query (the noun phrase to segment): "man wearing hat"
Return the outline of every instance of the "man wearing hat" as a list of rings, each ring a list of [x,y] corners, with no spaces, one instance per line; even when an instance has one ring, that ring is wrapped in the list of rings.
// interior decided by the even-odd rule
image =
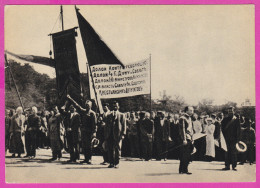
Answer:
[[[190,161],[191,153],[193,149],[192,137],[193,133],[192,123],[191,116],[192,116],[194,112],[194,108],[191,106],[187,106],[186,108],[185,106],[184,112],[180,118],[179,123],[179,130],[181,139],[183,144],[180,149],[180,157],[179,155],[180,160],[179,173],[182,174],[188,174],[188,175],[192,174],[192,173],[188,171],[188,166]]]
[[[73,104],[70,105],[69,110],[70,111],[65,111],[66,103],[60,110],[61,114],[66,117],[64,118],[66,122],[64,122],[65,124],[66,133],[67,137],[68,147],[70,155],[70,159],[66,162],[75,162],[80,159],[79,147],[80,127],[80,115],[77,113],[75,108]]]
[[[236,143],[240,142],[239,141],[241,128],[239,119],[234,115],[234,107],[230,107],[227,109],[228,115],[228,116],[223,119],[221,123],[222,129],[223,134],[226,142],[227,147],[227,151],[225,153],[225,168],[221,169],[224,170],[230,170],[230,166],[232,163],[232,169],[235,171],[237,171],[236,167],[237,165],[237,156]]]

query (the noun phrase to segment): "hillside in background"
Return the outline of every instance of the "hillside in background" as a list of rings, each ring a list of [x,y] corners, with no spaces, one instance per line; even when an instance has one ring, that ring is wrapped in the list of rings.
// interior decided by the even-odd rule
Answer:
[[[41,111],[44,109],[49,110],[57,103],[56,78],[51,79],[48,75],[39,73],[33,69],[33,67],[27,64],[22,65],[12,60],[8,60],[10,66],[25,109],[35,106]],[[102,104],[105,102],[111,104],[116,100],[120,103],[120,111],[124,112],[131,111],[150,111],[151,108],[154,112],[159,110],[173,113],[177,113],[184,108],[187,104],[182,96],[169,96],[165,94],[158,100],[150,100],[150,95],[143,95],[113,99],[106,99],[102,100]],[[253,121],[255,118],[255,106],[243,107],[238,107],[235,102],[229,101],[225,104],[219,105],[213,105],[213,99],[203,99],[194,107],[196,113],[200,115],[203,114],[209,114],[213,113],[224,112],[227,107],[232,106],[237,108],[237,112],[246,117],[250,117]],[[11,76],[7,67],[5,70],[5,101],[6,109],[14,109],[21,105],[20,104]],[[84,101],[89,98],[89,85],[87,73],[81,73],[81,82]],[[95,103],[92,99],[93,103],[93,110],[96,111]]]
[[[29,108],[33,106],[36,106],[42,109],[46,106],[47,108],[50,101],[50,97],[49,94],[51,90],[56,90],[56,83],[55,79],[51,79],[48,75],[39,73],[34,70],[33,67],[28,64],[22,65],[12,60],[9,60],[9,65],[13,74],[14,79],[20,94],[23,103],[25,108]],[[7,69],[5,71],[5,102],[6,108],[15,108],[20,105],[19,99],[16,91],[14,83],[9,72]]]

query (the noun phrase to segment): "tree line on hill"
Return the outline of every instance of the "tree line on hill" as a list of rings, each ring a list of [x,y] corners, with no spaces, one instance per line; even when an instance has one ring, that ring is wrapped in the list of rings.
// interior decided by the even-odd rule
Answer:
[[[13,60],[9,60],[9,65],[12,72],[24,106],[26,110],[35,105],[40,111],[45,110],[49,110],[57,103],[56,78],[51,78],[46,74],[42,74],[35,71],[31,65],[27,63],[23,65]],[[160,100],[151,100],[150,95],[139,95],[137,96],[114,99],[102,99],[102,103],[107,103],[111,104],[114,100],[118,101],[120,105],[120,109],[122,112],[133,111],[164,111],[172,113],[179,113],[187,104],[182,96],[169,96],[164,93]],[[231,101],[221,105],[214,105],[214,100],[210,99],[203,99],[195,106],[195,112],[199,114],[209,114],[219,112],[223,112],[228,106],[232,106],[236,107],[238,112],[242,115],[249,117],[253,120],[255,119],[255,107],[238,107],[236,103]],[[14,83],[11,78],[8,68],[5,68],[5,103],[6,109],[14,109],[20,105],[19,99],[15,89]],[[81,81],[83,96],[84,100],[90,98],[90,95],[88,77],[87,73],[81,73]],[[96,110],[95,102],[93,100],[93,109]]]

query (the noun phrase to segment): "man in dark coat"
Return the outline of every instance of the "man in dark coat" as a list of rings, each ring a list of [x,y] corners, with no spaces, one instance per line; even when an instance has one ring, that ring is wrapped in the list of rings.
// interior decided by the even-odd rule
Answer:
[[[240,164],[243,165],[246,161],[248,159],[251,166],[254,160],[254,158],[255,152],[254,154],[255,140],[255,131],[251,126],[251,119],[247,118],[245,118],[245,124],[246,128],[242,128],[241,140],[247,145],[247,151],[241,154],[241,160]]]
[[[68,99],[73,102],[79,113],[81,118],[81,133],[82,147],[85,158],[81,163],[84,163],[91,164],[92,152],[92,143],[91,145],[92,139],[96,137],[97,127],[97,123],[96,114],[95,112],[91,110],[92,104],[92,102],[88,100],[87,100],[85,104],[85,108],[82,107],[78,104],[68,95]]]
[[[180,148],[178,146],[183,143],[182,142],[180,137],[179,128],[179,116],[178,114],[174,114],[173,118],[170,125],[170,136],[173,142],[173,146],[178,148],[171,151],[170,151],[169,155],[171,155],[174,159],[178,159],[179,158]]]
[[[121,153],[122,140],[123,140],[126,134],[126,121],[125,116],[123,113],[119,112],[119,106],[118,102],[114,102],[113,105],[113,111],[108,115],[107,119],[107,123],[105,129],[105,139],[107,143],[108,149],[108,155],[110,166],[109,164],[108,168],[118,168],[119,161]]]
[[[237,156],[236,143],[238,143],[240,136],[241,128],[240,121],[234,114],[234,107],[229,107],[228,110],[228,116],[223,119],[221,124],[222,128],[222,130],[227,146],[227,152],[225,152],[225,168],[222,169],[225,170],[230,170],[230,164],[232,164],[232,169],[235,171],[237,171],[236,167],[237,165]]]
[[[5,151],[6,153],[7,149],[9,149],[10,133],[11,120],[13,115],[13,110],[6,110],[5,119]]]
[[[80,116],[76,111],[75,107],[72,105],[70,105],[69,110],[70,111],[65,111],[65,106],[66,108],[65,104],[60,110],[61,114],[65,117],[64,120],[68,122],[65,123],[64,121],[65,126],[67,142],[70,155],[70,159],[66,162],[75,162],[80,159],[79,147],[80,131],[80,122],[81,124]]]
[[[182,142],[183,145],[181,146],[180,151],[180,160],[179,173],[182,174],[188,174],[188,175],[192,174],[192,173],[188,171],[188,166],[190,161],[191,153],[193,149],[193,143],[192,139],[193,133],[193,129],[191,117],[193,114],[194,110],[192,106],[189,106],[185,107],[183,115],[180,117],[179,124],[179,131]]]
[[[155,131],[154,136],[155,134],[156,152],[156,160],[160,160],[163,158],[165,161],[167,157],[167,153],[166,152],[168,148],[168,144],[170,135],[170,123],[165,117],[164,113],[159,111],[157,114],[157,116],[154,121]],[[166,153],[162,155],[161,155],[162,153]]]
[[[36,155],[36,148],[37,134],[41,126],[41,120],[40,118],[37,114],[37,109],[34,105],[34,107],[32,107],[32,111],[31,115],[29,115],[27,123],[28,123],[26,130],[25,137],[26,148],[27,154],[25,157],[34,158]]]
[[[143,154],[143,158],[147,161],[151,160],[152,156],[153,141],[154,137],[154,124],[153,120],[150,119],[150,113],[148,112],[145,113],[145,118],[138,121],[140,127],[141,135],[141,141]]]
[[[107,104],[106,102],[103,106],[104,113],[100,115],[99,120],[98,134],[97,136],[100,142],[101,151],[102,151],[103,159],[104,161],[100,164],[104,165],[108,165],[107,164],[109,160],[108,160],[107,143],[105,141],[105,133],[107,122],[107,118],[110,113],[109,106],[108,102]]]

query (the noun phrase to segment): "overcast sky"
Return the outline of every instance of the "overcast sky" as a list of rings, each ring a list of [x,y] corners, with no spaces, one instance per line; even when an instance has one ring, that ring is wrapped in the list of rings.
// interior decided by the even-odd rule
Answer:
[[[124,64],[139,61],[152,55],[152,98],[160,98],[159,92],[165,90],[168,95],[182,95],[188,104],[197,104],[201,99],[206,98],[214,99],[215,104],[222,104],[228,101],[234,101],[240,105],[247,97],[255,104],[255,81],[254,36],[254,5],[202,5],[184,6],[176,5],[126,6],[109,6],[79,5],[80,13],[84,16],[103,39]],[[8,6],[5,10],[5,49],[18,54],[27,54],[44,56],[48,57],[50,46],[50,39],[47,35],[51,32],[61,31],[61,24],[59,20],[55,23],[59,15],[60,6]],[[78,25],[74,6],[64,6],[64,18],[65,30]],[[80,72],[86,72],[86,57],[80,34],[77,38],[77,44]],[[56,72],[51,68],[39,65],[33,65],[38,72],[45,73],[54,78]]]

